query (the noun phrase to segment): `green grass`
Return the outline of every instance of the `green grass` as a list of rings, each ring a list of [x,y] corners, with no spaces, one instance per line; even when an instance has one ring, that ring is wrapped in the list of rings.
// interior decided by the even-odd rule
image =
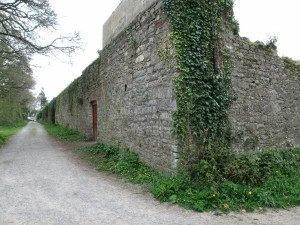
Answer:
[[[42,122],[41,124],[42,124],[49,134],[61,140],[69,142],[82,141],[86,141],[87,139],[85,136],[81,134],[77,131],[71,129],[65,128],[59,125]]]
[[[227,165],[223,172],[219,172],[218,179],[212,179],[216,172],[213,164],[199,163],[199,173],[196,179],[179,170],[177,177],[169,177],[158,173],[146,166],[140,162],[137,154],[126,150],[122,150],[113,146],[107,146],[100,143],[79,150],[80,154],[100,171],[109,171],[133,183],[145,184],[157,199],[162,202],[170,202],[199,212],[206,211],[218,211],[222,212],[237,211],[244,209],[248,211],[267,208],[288,208],[296,205],[300,205],[300,148],[287,151],[273,150],[266,151],[255,155],[245,154],[239,156],[233,157],[231,163]]]
[[[2,126],[0,124],[0,146],[2,146],[6,142],[8,138],[17,133],[20,129],[26,125],[27,125],[27,121],[24,121],[17,124],[12,125],[8,125]]]
[[[160,175],[152,169],[141,163],[137,154],[129,151],[128,149],[122,150],[116,147],[112,146],[106,146],[98,142],[97,144],[83,148],[78,150],[78,153],[85,159],[89,161],[91,165],[95,166],[98,171],[109,171],[116,174],[132,183],[139,184],[150,184],[155,177]]]

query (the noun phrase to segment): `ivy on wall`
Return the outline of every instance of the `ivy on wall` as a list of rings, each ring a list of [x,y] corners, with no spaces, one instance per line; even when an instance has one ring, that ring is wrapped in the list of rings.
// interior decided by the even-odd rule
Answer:
[[[172,31],[170,35],[175,49],[175,55],[180,75],[174,78],[174,84],[177,103],[177,110],[173,113],[174,133],[179,140],[180,148],[191,151],[193,160],[197,162],[213,148],[212,146],[222,146],[226,145],[226,125],[229,106],[234,99],[230,91],[230,78],[232,63],[226,49],[222,47],[220,34],[223,16],[228,11],[232,9],[233,4],[233,0],[164,0],[164,9],[170,21]],[[183,155],[187,155],[186,151]]]
[[[77,97],[78,93],[77,94],[79,83],[79,78],[77,78],[65,89],[62,92],[43,108],[43,110],[39,113],[38,118],[48,122],[51,123],[55,124],[56,122],[55,115],[59,107],[60,103],[62,97],[65,96],[67,97],[67,101],[66,103],[70,114],[73,115],[73,107],[75,103],[80,104],[82,107],[83,103],[83,99]],[[74,99],[78,99],[76,103]]]

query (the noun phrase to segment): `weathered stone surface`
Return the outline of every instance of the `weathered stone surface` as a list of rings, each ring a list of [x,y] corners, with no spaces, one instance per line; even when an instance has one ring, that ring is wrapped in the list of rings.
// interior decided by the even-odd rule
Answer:
[[[139,19],[142,22],[146,22],[147,19],[155,19],[155,16],[160,16],[155,13],[157,9],[161,8],[161,3],[156,5],[157,8],[152,8],[151,12],[147,10],[156,0],[123,0],[115,10],[110,17],[105,23],[103,27],[103,44],[104,48],[107,45],[115,38],[134,20],[136,16],[140,14]],[[146,13],[141,13],[146,9]]]
[[[170,29],[169,22],[162,10],[162,0],[158,0],[140,14],[100,52],[99,58],[86,68],[82,75],[56,98],[56,123],[78,130],[91,138],[93,133],[92,120],[92,103],[97,102],[97,140],[106,144],[129,148],[138,153],[145,163],[161,171],[170,172],[176,168],[178,155],[177,142],[171,134],[172,126],[172,113],[176,108],[176,100],[173,92],[172,77],[181,75],[176,69],[175,58],[169,57],[167,66],[159,56],[159,52],[169,49],[172,53],[169,37]],[[276,53],[273,49],[266,46],[262,43],[251,43],[239,37],[226,33],[225,44],[230,51],[234,62],[234,69],[232,77],[232,87],[238,99],[233,104],[230,109],[229,117],[233,127],[234,140],[233,147],[238,150],[256,151],[264,148],[300,146],[300,70],[291,70]]]
[[[107,144],[116,145],[124,148],[128,148],[139,153],[142,160],[151,166],[159,170],[168,172],[174,169],[177,144],[171,134],[171,113],[175,108],[172,84],[172,77],[175,71],[165,67],[159,60],[158,51],[169,45],[169,24],[166,17],[163,13],[161,3],[154,3],[151,7],[139,15],[126,30],[121,33],[101,51],[99,58],[87,68],[79,79],[72,98],[65,92],[58,97],[57,102],[56,122],[76,129],[91,137],[92,133],[92,101],[97,101],[98,117],[98,131],[97,140]],[[83,99],[82,105],[78,104],[77,98]],[[70,111],[70,104],[73,105]]]
[[[231,107],[230,116],[237,138],[234,143],[234,147],[239,150],[260,150],[266,148],[300,146],[300,82],[300,72],[291,71],[284,63],[283,59],[277,56],[276,51],[262,43],[251,43],[239,37],[230,36],[232,56],[234,57],[234,70],[232,78],[232,86],[238,98]]]

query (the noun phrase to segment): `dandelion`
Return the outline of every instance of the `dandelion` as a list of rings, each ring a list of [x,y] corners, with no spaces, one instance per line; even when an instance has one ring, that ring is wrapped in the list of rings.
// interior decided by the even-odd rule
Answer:
[[[214,194],[211,194],[212,197],[216,197],[216,194],[212,193]]]
[[[250,191],[249,190],[248,195],[252,195],[252,192]]]

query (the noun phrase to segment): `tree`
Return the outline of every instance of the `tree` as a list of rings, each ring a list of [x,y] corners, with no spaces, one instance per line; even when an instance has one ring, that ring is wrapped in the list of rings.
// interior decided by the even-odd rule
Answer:
[[[32,76],[32,71],[30,67],[29,60],[26,56],[21,56],[17,58],[12,58],[9,60],[5,60],[0,58],[0,98],[5,98],[8,93],[14,90],[29,90],[33,88],[35,84],[35,82]]]
[[[0,0],[0,57],[8,57],[13,55],[13,57],[21,57],[25,55],[29,56],[35,53],[43,54],[47,54],[51,52],[59,51],[68,54],[72,53],[79,48],[79,42],[80,38],[79,33],[75,33],[71,36],[60,36],[55,38],[47,44],[44,44],[42,39],[40,33],[44,31],[52,32],[55,31],[57,25],[57,16],[50,6],[48,0]]]
[[[0,124],[9,124],[18,122],[26,117],[30,105],[33,101],[33,97],[30,90],[34,87],[35,82],[32,76],[32,71],[30,67],[29,60],[26,56],[20,56],[19,58],[15,58],[9,57],[8,59],[4,59],[0,57]]]
[[[47,105],[48,101],[47,97],[46,96],[43,87],[39,94],[37,98],[38,104],[39,104],[41,109],[45,107]]]
[[[26,119],[27,116],[30,109],[29,107],[34,100],[32,95],[30,91],[29,90],[21,89],[15,89],[10,91],[10,92],[6,94],[5,98],[0,98],[0,125],[7,124],[13,124],[25,119]]]

